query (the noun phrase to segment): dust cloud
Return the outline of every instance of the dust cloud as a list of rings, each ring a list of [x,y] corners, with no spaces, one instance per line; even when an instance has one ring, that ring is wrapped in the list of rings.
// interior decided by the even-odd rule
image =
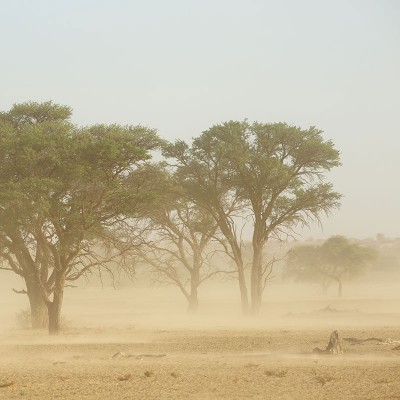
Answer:
[[[273,329],[281,328],[304,329],[352,326],[370,327],[385,325],[400,326],[400,292],[398,288],[399,277],[390,281],[378,282],[347,283],[344,287],[345,292],[342,297],[338,297],[333,286],[327,295],[321,294],[318,286],[310,284],[302,284],[290,282],[273,282],[268,284],[265,290],[262,309],[259,316],[243,316],[240,309],[239,289],[236,282],[214,282],[202,285],[199,291],[199,310],[196,314],[187,313],[187,301],[175,286],[148,286],[139,281],[133,282],[127,281],[114,287],[81,283],[78,288],[66,288],[63,312],[63,335],[75,329],[103,329],[107,330],[128,328],[149,329],[203,329],[207,330],[220,329]],[[11,288],[19,289],[23,288],[23,281],[16,277],[3,275],[0,288],[0,332],[17,328],[17,315],[24,310],[28,313],[29,305],[27,296],[14,293]]]
[[[338,297],[334,286],[324,295],[317,285],[295,283],[278,278],[267,284],[261,313],[257,317],[241,315],[239,290],[236,282],[212,281],[199,288],[199,311],[195,314],[187,313],[187,302],[176,287],[149,286],[145,281],[121,281],[114,287],[94,282],[81,282],[77,288],[66,288],[63,311],[62,334],[56,337],[48,336],[47,332],[18,326],[18,316],[29,307],[26,296],[12,292],[10,288],[21,289],[23,282],[14,276],[3,274],[0,286],[0,394],[4,399],[25,398],[53,399],[56,395],[65,398],[131,398],[223,398],[227,399],[256,398],[302,399],[317,398],[364,398],[378,396],[383,388],[391,396],[399,395],[400,352],[395,349],[400,338],[400,294],[398,288],[399,279],[395,275],[378,280],[367,276],[355,283],[346,282],[343,297]],[[345,354],[321,356],[312,353],[314,347],[325,348],[332,330],[339,330]],[[366,341],[357,345],[344,339],[355,338]]]

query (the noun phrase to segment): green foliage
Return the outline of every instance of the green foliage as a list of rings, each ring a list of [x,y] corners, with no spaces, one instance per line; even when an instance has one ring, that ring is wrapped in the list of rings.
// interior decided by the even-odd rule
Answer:
[[[32,102],[21,103],[19,104],[14,104],[10,111],[1,113],[1,118],[11,122],[14,126],[18,127],[29,124],[40,124],[52,121],[66,121],[72,116],[72,111],[71,107],[55,104],[51,101],[42,103]]]
[[[349,280],[362,274],[368,264],[376,259],[376,253],[373,249],[359,245],[342,236],[333,236],[319,246],[303,245],[292,248],[288,253],[286,272],[287,276],[292,276],[300,281],[320,283],[322,286],[327,285],[333,282],[342,282],[342,280]]]
[[[79,128],[69,122],[71,109],[48,102],[43,104],[31,103],[16,105],[7,113],[2,113],[0,119],[0,250],[6,254],[15,271],[27,279],[36,279],[46,302],[51,303],[51,294],[60,296],[65,280],[76,279],[93,265],[99,265],[99,260],[92,252],[93,246],[99,239],[112,237],[112,226],[129,214],[138,214],[151,197],[149,185],[145,185],[146,170],[145,166],[151,157],[150,152],[160,146],[161,141],[153,130],[140,126],[101,125]]]
[[[177,162],[176,175],[193,201],[212,215],[231,247],[231,253],[239,270],[243,269],[243,258],[241,254],[240,231],[243,222],[240,218],[254,221],[253,227],[252,294],[252,301],[256,303],[255,308],[259,307],[268,269],[263,265],[262,248],[271,237],[280,239],[292,234],[299,225],[305,226],[315,220],[319,221],[321,214],[328,214],[334,209],[339,207],[341,195],[333,190],[332,185],[324,180],[327,171],[340,165],[339,154],[331,141],[324,141],[321,131],[312,126],[306,130],[283,123],[265,124],[257,123],[250,124],[246,121],[229,121],[221,124],[213,126],[193,141],[191,148],[181,141],[166,147],[163,153],[168,157],[174,158]],[[241,289],[246,285],[242,282]]]
[[[253,220],[252,298],[260,298],[268,271],[263,264],[262,255],[263,246],[271,238],[280,238],[292,233],[300,225],[306,225],[339,206],[340,196],[324,178],[327,171],[340,165],[338,152],[331,141],[323,139],[322,132],[314,127],[305,130],[282,123],[269,124],[232,121],[213,126],[196,138],[190,146],[183,141],[167,144],[160,140],[155,131],[141,126],[97,125],[80,128],[70,123],[71,109],[51,102],[41,103],[30,102],[14,105],[11,110],[0,114],[0,246],[15,257],[14,261],[24,276],[40,275],[46,298],[52,293],[59,275],[64,279],[75,279],[88,269],[82,257],[99,238],[111,238],[117,224],[130,218],[147,218],[159,227],[170,223],[170,230],[186,228],[189,237],[202,236],[201,245],[207,241],[218,227],[224,237],[219,242],[237,265],[241,290],[245,291],[245,280],[240,232],[244,221]],[[151,152],[161,146],[167,158],[175,160],[171,170],[164,169],[164,164],[150,164]]]
[[[352,243],[346,238],[342,236],[333,236],[324,242],[321,247],[324,263],[325,263],[334,267],[337,274],[347,274],[349,278],[361,274],[367,263],[376,259],[376,253],[372,248],[364,247],[356,243]]]
[[[340,195],[332,190],[332,184],[324,182],[324,173],[332,168],[340,165],[338,152],[331,141],[323,141],[322,132],[314,127],[305,130],[282,123],[267,124],[230,121],[220,125],[215,125],[194,140],[191,148],[180,141],[166,148],[164,155],[178,159],[179,165],[177,172],[194,197],[206,207],[221,205],[222,198],[228,194],[243,202],[252,215],[260,218],[264,242],[272,232],[278,234],[282,227],[290,229],[300,223],[306,226],[312,219],[319,218],[321,212],[328,213],[334,208],[339,206]]]

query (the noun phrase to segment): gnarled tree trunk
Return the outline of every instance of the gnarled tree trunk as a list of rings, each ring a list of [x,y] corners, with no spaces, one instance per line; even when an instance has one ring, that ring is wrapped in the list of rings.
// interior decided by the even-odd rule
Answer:
[[[61,317],[62,297],[61,299],[57,296],[52,302],[48,304],[48,308],[49,328],[49,334],[52,335],[57,335],[60,333],[61,325]]]
[[[247,289],[244,272],[243,268],[239,268],[241,269],[238,269],[238,276],[239,286],[241,298],[241,306],[242,314],[247,315],[249,314],[249,305]]]
[[[60,333],[61,325],[61,311],[63,299],[65,278],[63,277],[56,277],[56,280],[53,297],[53,301],[47,303],[49,322],[49,335],[57,335]]]
[[[231,249],[232,253],[232,257],[235,261],[236,267],[238,274],[238,280],[240,292],[241,300],[241,306],[242,314],[247,315],[249,314],[249,302],[246,281],[244,270],[244,264],[240,245],[236,239],[224,212],[219,212],[219,216],[216,220],[224,236],[227,240]]]
[[[47,329],[49,322],[48,311],[45,303],[40,289],[35,282],[31,282],[26,279],[27,293],[30,305],[31,315],[31,323],[33,329]]]
[[[262,277],[262,256],[263,244],[261,224],[260,222],[256,220],[255,229],[253,236],[253,256],[251,274],[251,311],[253,315],[258,315],[261,307],[262,297]]]
[[[191,313],[195,313],[198,309],[199,301],[198,303],[197,288],[194,292],[192,291],[188,300],[188,312]]]
[[[198,287],[200,283],[200,266],[198,265],[194,265],[194,267],[192,271],[191,272],[191,285],[190,294],[188,297],[188,312],[193,313],[195,313],[198,309]]]

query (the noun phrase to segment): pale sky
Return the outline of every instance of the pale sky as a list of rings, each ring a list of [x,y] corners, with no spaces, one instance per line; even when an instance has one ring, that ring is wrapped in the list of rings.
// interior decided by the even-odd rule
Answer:
[[[0,82],[0,110],[8,110],[15,102],[51,100],[74,108],[73,121],[79,124],[106,123],[143,124],[157,129],[161,137],[171,140],[178,138],[190,140],[215,123],[233,119],[266,122],[282,121],[306,128],[312,124],[325,131],[325,139],[332,139],[341,153],[343,165],[329,175],[336,189],[344,195],[341,209],[324,222],[323,231],[317,226],[302,232],[303,237],[325,238],[337,234],[360,238],[373,237],[378,233],[400,238],[400,194],[399,173],[400,135],[398,122],[400,111],[400,1],[396,0],[164,0],[0,0],[1,75]]]

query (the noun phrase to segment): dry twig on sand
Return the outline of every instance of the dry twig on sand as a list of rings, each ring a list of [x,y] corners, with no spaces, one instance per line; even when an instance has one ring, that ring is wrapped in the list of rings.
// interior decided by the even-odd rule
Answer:
[[[133,358],[137,359],[148,358],[159,358],[167,356],[164,354],[143,354],[135,355],[128,353],[122,352],[118,352],[114,354],[110,359],[123,358]]]
[[[342,339],[348,342],[349,342],[353,345],[362,344],[369,341],[374,341],[378,343],[376,344],[383,345],[391,345],[400,344],[400,340],[394,340],[390,338],[382,339],[384,338],[378,338],[372,337],[365,339],[360,339],[351,337],[349,338],[344,338]],[[400,349],[400,345],[398,346],[393,348],[392,350],[396,350]]]
[[[11,386],[15,384],[15,382],[14,381],[11,381],[7,382],[0,382],[0,388],[3,388]]]
[[[360,339],[351,337],[349,338],[343,338],[343,340],[349,342],[353,345],[360,344],[370,341],[384,342],[384,339],[380,338],[371,337],[366,339]]]

